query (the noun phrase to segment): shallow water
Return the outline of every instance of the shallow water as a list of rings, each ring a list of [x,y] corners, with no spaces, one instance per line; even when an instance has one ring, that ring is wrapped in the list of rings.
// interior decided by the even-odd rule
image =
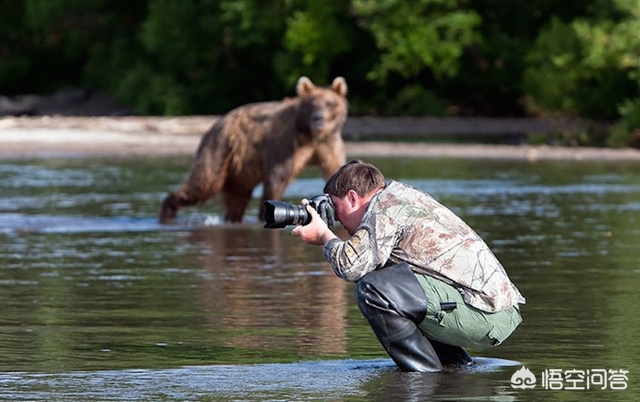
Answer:
[[[506,343],[495,349],[471,351],[480,364],[465,371],[442,374],[399,373],[379,345],[352,300],[352,285],[335,278],[317,248],[303,244],[289,230],[264,230],[256,220],[257,202],[252,203],[245,225],[224,225],[218,202],[183,211],[178,226],[157,225],[157,207],[164,194],[183,180],[189,160],[165,158],[0,161],[0,400],[469,400],[637,399],[639,304],[636,290],[640,285],[640,165],[631,163],[549,162],[540,163],[396,158],[372,159],[387,175],[426,190],[463,217],[490,244],[528,301],[523,308],[524,323]],[[311,168],[289,188],[285,196],[292,203],[321,191],[322,182]],[[512,375],[525,365],[538,380],[534,389],[512,388]],[[618,376],[604,387],[595,384],[600,369],[627,371],[623,390]],[[561,379],[544,389],[543,373],[560,373]],[[581,373],[589,391],[568,390]]]

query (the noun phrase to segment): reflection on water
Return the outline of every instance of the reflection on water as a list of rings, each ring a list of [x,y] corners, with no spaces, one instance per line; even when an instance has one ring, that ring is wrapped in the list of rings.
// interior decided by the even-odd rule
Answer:
[[[489,395],[509,398],[513,391],[500,387],[495,387],[489,379],[499,368],[516,368],[517,362],[505,360],[481,358],[473,376],[466,373],[424,375],[398,372],[392,362],[386,359],[317,361],[280,364],[226,365],[192,366],[175,369],[144,369],[109,371],[81,371],[56,374],[13,373],[0,378],[3,389],[20,386],[25,390],[18,395],[0,390],[0,396],[22,400],[72,399],[91,400],[202,400],[324,400],[365,399],[371,401],[387,402],[391,400],[426,400],[434,396],[458,400],[462,397],[473,398],[483,398]],[[459,383],[451,387],[453,380]]]
[[[637,289],[640,284],[640,176],[637,165],[604,163],[526,163],[452,160],[372,159],[387,175],[426,190],[462,216],[488,241],[528,301],[523,310],[524,323],[506,343],[497,349],[472,351],[482,364],[466,372],[431,375],[397,373],[353,303],[352,285],[335,277],[316,247],[307,246],[285,230],[264,230],[254,217],[258,205],[251,204],[247,224],[224,225],[217,202],[183,212],[179,226],[166,227],[156,224],[157,207],[165,192],[183,180],[185,158],[151,158],[134,160],[45,160],[0,162],[0,399],[45,400],[299,400],[303,399],[334,400],[453,400],[482,398],[502,400],[545,400],[557,395],[544,389],[516,390],[510,387],[510,377],[522,364],[538,375],[546,369],[628,369],[629,390],[588,393],[598,399],[625,400],[638,389],[633,378],[640,368],[633,350],[637,350],[638,306]],[[288,202],[321,192],[322,182],[311,169],[286,191]],[[566,399],[577,396],[565,390]]]

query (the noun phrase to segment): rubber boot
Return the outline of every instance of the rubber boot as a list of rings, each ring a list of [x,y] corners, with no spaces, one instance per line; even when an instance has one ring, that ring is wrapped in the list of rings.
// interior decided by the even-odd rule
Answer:
[[[417,326],[425,317],[427,312],[427,299],[422,288],[407,263],[400,264],[374,271],[366,275],[356,283],[356,299],[358,306],[384,348],[401,371],[434,372],[442,371],[443,367],[438,355],[429,340],[421,332]]]
[[[461,367],[473,365],[473,360],[472,358],[465,349],[459,346],[455,346],[442,343],[432,339],[430,339],[430,343],[438,356],[443,366],[457,366]]]

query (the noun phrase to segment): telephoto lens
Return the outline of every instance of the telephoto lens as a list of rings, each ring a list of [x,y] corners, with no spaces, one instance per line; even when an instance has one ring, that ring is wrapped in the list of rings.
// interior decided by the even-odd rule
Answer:
[[[311,216],[303,205],[293,205],[280,201],[270,200],[264,202],[265,210],[264,216],[265,222],[264,228],[274,229],[283,228],[290,225],[296,225],[300,224],[305,225],[311,222]]]
[[[264,217],[265,223],[264,228],[272,229],[273,228],[283,228],[289,225],[306,225],[311,222],[312,216],[308,212],[305,206],[301,205],[293,205],[280,201],[272,200],[268,200],[263,203],[265,208]],[[309,204],[314,210],[318,212],[319,217],[325,222],[330,230],[333,231],[333,221],[335,218],[335,208],[329,195],[325,194],[321,194],[313,197],[309,200]]]

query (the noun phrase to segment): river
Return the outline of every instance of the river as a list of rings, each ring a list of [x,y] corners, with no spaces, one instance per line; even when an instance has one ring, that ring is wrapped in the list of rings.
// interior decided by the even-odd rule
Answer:
[[[158,157],[0,159],[0,400],[130,401],[331,400],[341,401],[462,400],[526,401],[545,400],[638,400],[638,382],[640,255],[640,164],[636,162],[590,161],[527,161],[385,157],[366,159],[378,165],[388,178],[404,181],[427,191],[462,217],[487,241],[527,300],[522,309],[523,324],[501,347],[471,351],[478,364],[473,368],[453,373],[423,374],[398,372],[359,313],[353,299],[353,285],[336,278],[317,247],[307,245],[291,235],[290,229],[267,230],[256,220],[257,200],[251,204],[245,224],[223,224],[219,202],[181,211],[178,225],[163,226],[156,223],[160,199],[184,180],[189,161],[186,156]],[[323,182],[311,167],[288,188],[284,198],[291,204],[321,191]],[[536,380],[534,387],[517,388],[518,369]]]

